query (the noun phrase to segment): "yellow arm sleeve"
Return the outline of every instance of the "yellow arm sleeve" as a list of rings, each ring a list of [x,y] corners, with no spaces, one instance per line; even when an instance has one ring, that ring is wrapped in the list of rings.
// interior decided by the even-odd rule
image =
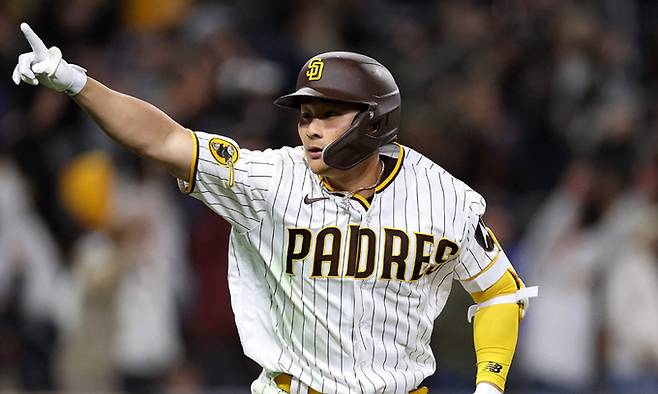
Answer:
[[[477,360],[477,374],[476,383],[487,382],[492,384],[504,391],[506,379],[516,347],[518,332],[519,321],[522,313],[521,308],[518,304],[494,304],[480,309],[475,315],[473,324],[474,336],[474,343]],[[522,284],[513,272],[507,271],[497,282],[485,291],[471,294],[476,303],[480,303],[498,296],[515,293]]]

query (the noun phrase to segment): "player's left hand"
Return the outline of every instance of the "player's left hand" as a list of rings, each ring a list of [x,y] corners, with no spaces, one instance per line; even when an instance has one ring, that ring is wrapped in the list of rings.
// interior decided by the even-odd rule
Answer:
[[[40,83],[44,86],[59,92],[65,92],[70,95],[74,95],[80,92],[84,86],[87,80],[85,69],[79,66],[67,63],[62,57],[61,50],[54,46],[48,49],[43,42],[30,27],[27,23],[22,23],[20,27],[27,40],[31,47],[31,52],[21,54],[18,59],[18,63],[15,68],[12,75],[12,79],[17,86],[22,81],[31,85],[37,85]]]

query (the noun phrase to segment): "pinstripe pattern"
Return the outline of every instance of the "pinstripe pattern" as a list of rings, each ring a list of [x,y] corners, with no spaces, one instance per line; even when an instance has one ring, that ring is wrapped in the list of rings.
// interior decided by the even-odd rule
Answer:
[[[234,168],[235,176],[233,187],[229,187],[229,168],[218,163],[209,151],[209,140],[216,135],[197,133],[199,151],[192,195],[232,223],[228,273],[232,305],[245,353],[271,373],[285,372],[317,390],[327,393],[405,393],[415,388],[435,370],[436,363],[429,344],[434,321],[443,308],[452,285],[452,279],[478,281],[470,278],[482,271],[500,250],[486,252],[473,240],[477,224],[486,207],[482,197],[434,163],[411,149],[394,145],[384,146],[380,152],[402,163],[392,182],[374,195],[369,209],[357,200],[331,194],[308,168],[300,148],[259,151],[242,150]],[[349,247],[350,224],[375,233],[373,274],[363,280],[345,276]],[[308,229],[312,237],[306,257],[293,261],[293,274],[286,273],[286,255],[289,245],[288,230]],[[386,228],[401,230],[408,238],[409,250],[402,250],[394,241],[389,251],[395,255],[406,254],[405,260],[391,262],[391,279],[382,279]],[[331,256],[339,254],[338,277],[328,277],[333,260],[323,261],[320,266],[322,275],[312,277],[315,254]],[[417,256],[430,256],[429,264],[421,272],[434,266],[434,271],[410,281]],[[366,259],[370,247],[357,243],[357,269],[368,267]],[[423,250],[416,250],[415,233],[432,235],[434,242],[425,244]],[[337,228],[341,234],[329,232],[318,252],[317,233],[326,228]],[[446,249],[437,257],[438,243],[442,238],[454,243],[456,250]],[[327,198],[310,204],[303,203],[304,195]],[[397,278],[397,268],[404,271],[405,281]],[[263,375],[258,381],[266,385],[269,380]],[[442,260],[444,251],[450,259]]]

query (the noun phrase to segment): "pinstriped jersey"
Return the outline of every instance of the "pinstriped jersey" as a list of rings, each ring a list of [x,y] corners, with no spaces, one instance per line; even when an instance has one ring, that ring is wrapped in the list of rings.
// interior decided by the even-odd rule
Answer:
[[[325,393],[408,393],[434,372],[436,364],[430,346],[433,323],[445,305],[454,279],[458,281],[470,292],[482,291],[498,280],[510,265],[504,253],[481,222],[486,203],[478,193],[421,154],[406,146],[391,144],[380,148],[380,154],[394,160],[395,166],[380,182],[371,201],[338,193],[307,167],[302,146],[258,151],[240,149],[235,141],[218,135],[195,132],[197,154],[188,182],[179,181],[180,188],[201,201],[232,224],[229,248],[229,284],[233,311],[245,354],[263,367],[265,373],[251,386],[254,393],[279,392],[271,379],[278,374],[287,373],[313,389]]]

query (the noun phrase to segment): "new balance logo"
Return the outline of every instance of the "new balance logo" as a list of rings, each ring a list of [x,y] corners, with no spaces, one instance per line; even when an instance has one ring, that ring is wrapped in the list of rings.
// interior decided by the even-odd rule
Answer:
[[[503,367],[501,364],[494,362],[487,362],[486,366],[484,368],[486,371],[494,373],[500,373]]]

